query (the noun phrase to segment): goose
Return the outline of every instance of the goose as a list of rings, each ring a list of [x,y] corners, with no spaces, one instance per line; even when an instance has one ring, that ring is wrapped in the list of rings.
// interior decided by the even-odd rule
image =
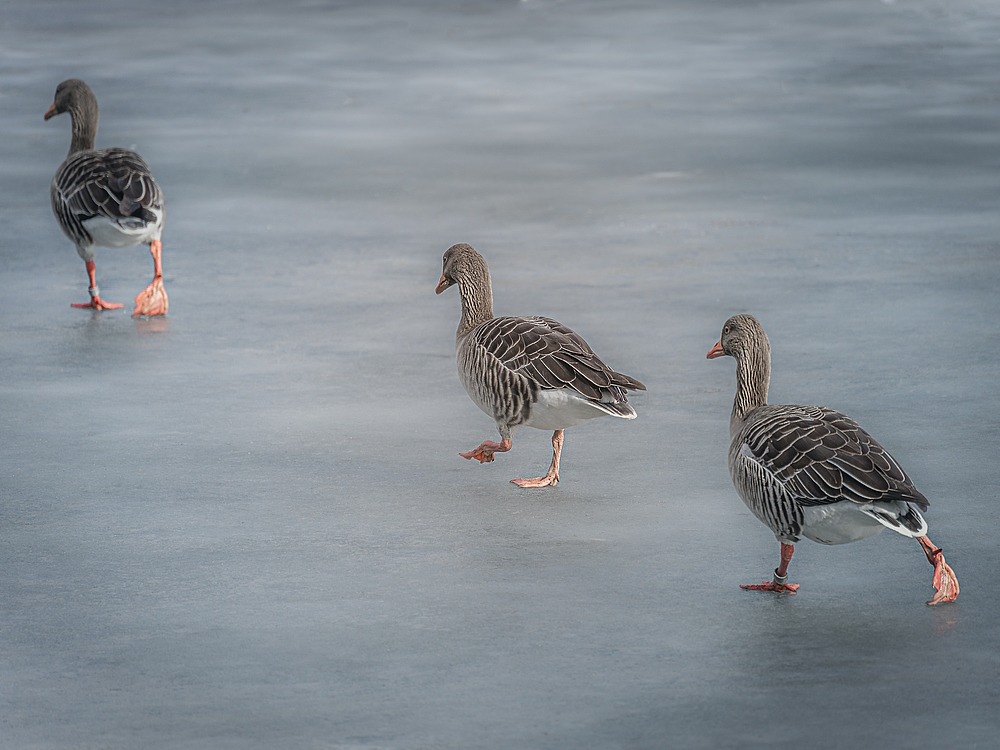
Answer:
[[[737,387],[730,423],[731,441],[728,460],[731,477],[738,493],[754,515],[772,530],[780,544],[780,562],[771,581],[740,586],[748,590],[794,593],[800,586],[787,582],[787,571],[796,544],[802,536],[824,544],[843,544],[867,538],[886,528],[917,540],[934,569],[933,584],[936,592],[929,605],[955,601],[960,591],[957,578],[938,547],[927,536],[928,526],[921,513],[929,504],[894,458],[853,419],[826,407],[767,404],[770,371],[770,343],[761,325],[752,315],[738,313],[725,323],[720,340],[706,353],[709,360],[730,355],[736,360]]]
[[[461,382],[476,405],[494,419],[502,441],[485,440],[477,448],[458,454],[466,459],[492,463],[495,453],[510,451],[514,430],[522,425],[552,431],[553,456],[548,470],[542,477],[512,479],[521,488],[536,488],[556,485],[560,478],[560,459],[565,429],[603,415],[633,420],[638,414],[626,399],[628,390],[645,390],[645,386],[636,379],[612,370],[597,356],[581,336],[555,320],[539,316],[494,317],[491,280],[486,260],[472,247],[465,243],[452,246],[444,253],[442,274],[434,292],[438,294],[457,284],[463,310],[456,335],[456,364]]]
[[[148,243],[154,266],[154,277],[151,283],[135,297],[134,316],[156,316],[168,313],[168,299],[163,284],[161,256],[161,236],[165,214],[163,195],[145,161],[134,151],[118,148],[95,150],[95,144],[99,118],[97,99],[88,85],[80,79],[68,79],[58,85],[52,104],[44,114],[44,121],[68,111],[72,121],[72,136],[68,156],[56,171],[51,187],[52,207],[62,231],[75,243],[78,253],[85,263],[89,281],[90,302],[72,303],[72,307],[105,310],[121,309],[123,304],[102,300],[96,278],[94,246],[117,247]]]

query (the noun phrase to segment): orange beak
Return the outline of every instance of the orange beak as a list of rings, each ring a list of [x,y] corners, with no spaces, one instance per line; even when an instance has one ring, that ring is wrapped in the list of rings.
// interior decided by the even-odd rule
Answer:
[[[706,359],[714,359],[720,357],[725,356],[725,352],[722,348],[721,339],[717,342],[716,342],[706,355]]]
[[[447,280],[443,273],[435,289],[435,294],[440,294],[451,285],[451,282]]]
[[[44,114],[43,119],[46,121],[52,117],[58,114],[56,110],[56,105],[54,101],[52,104]]]

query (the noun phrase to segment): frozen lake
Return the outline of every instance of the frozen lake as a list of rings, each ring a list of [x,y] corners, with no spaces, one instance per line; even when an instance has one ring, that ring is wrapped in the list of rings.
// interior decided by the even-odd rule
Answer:
[[[1000,732],[1000,599],[997,592],[1000,294],[1000,6],[992,0],[843,0],[804,2],[601,0],[148,3],[8,0],[0,17],[0,427],[0,748],[256,748],[568,750],[583,748],[989,748]],[[802,590],[787,599],[741,591],[737,584],[769,577],[779,546],[736,497],[725,468],[734,361],[704,359],[728,315],[755,313],[774,345],[771,401],[823,403],[852,414],[894,453],[932,503],[927,519],[963,587],[956,604],[929,609],[931,569],[916,543],[889,533],[843,548],[800,543],[790,573]],[[506,480],[543,472],[550,458],[549,434],[526,429],[488,466],[456,456],[497,433],[460,387],[453,359],[458,293],[433,294],[445,248],[471,242],[491,263],[497,314],[549,314],[582,333],[609,364],[645,382],[635,421],[602,420],[568,431],[559,487],[525,492]],[[41,121],[58,82],[72,76],[91,83],[103,110],[98,146],[133,146],[147,158],[168,198],[163,260],[171,314],[157,321],[69,308],[87,297],[85,268],[51,216],[47,187],[69,144],[69,117]],[[128,303],[152,275],[147,250],[97,250],[98,277],[106,299]]]

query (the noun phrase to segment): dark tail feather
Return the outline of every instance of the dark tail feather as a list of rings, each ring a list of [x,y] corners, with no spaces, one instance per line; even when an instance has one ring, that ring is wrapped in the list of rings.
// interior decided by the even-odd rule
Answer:
[[[642,382],[621,373],[615,372],[612,377],[613,384],[631,390],[646,390],[646,386]]]

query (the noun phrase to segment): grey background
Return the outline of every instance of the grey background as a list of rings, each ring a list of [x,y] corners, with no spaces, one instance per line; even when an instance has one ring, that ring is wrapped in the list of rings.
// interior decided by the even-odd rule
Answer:
[[[0,16],[0,746],[7,748],[996,748],[998,719],[997,399],[1000,6],[984,0],[632,2],[98,2],[13,0]],[[725,465],[734,363],[703,358],[733,311],[757,314],[774,344],[773,402],[825,403],[855,416],[894,453],[930,500],[931,538],[944,548],[964,588],[957,604],[929,610],[931,568],[914,542],[889,533],[843,548],[800,543],[790,573],[802,591],[786,599],[742,592],[736,584],[768,577],[779,547],[735,496]],[[433,295],[443,250],[464,240],[492,263],[497,313],[548,314],[575,328],[612,365],[648,383],[634,422],[603,420],[568,431],[560,486],[523,492],[506,480],[542,472],[549,459],[548,434],[526,429],[493,465],[474,465],[456,456],[496,432],[461,390],[452,363],[458,294]],[[103,108],[98,146],[134,146],[148,159],[169,199],[163,261],[172,310],[165,321],[70,309],[87,296],[84,267],[50,215],[47,186],[69,143],[69,118],[41,121],[58,81],[76,75],[90,82]],[[102,295],[128,305],[152,273],[148,251],[98,250]]]

